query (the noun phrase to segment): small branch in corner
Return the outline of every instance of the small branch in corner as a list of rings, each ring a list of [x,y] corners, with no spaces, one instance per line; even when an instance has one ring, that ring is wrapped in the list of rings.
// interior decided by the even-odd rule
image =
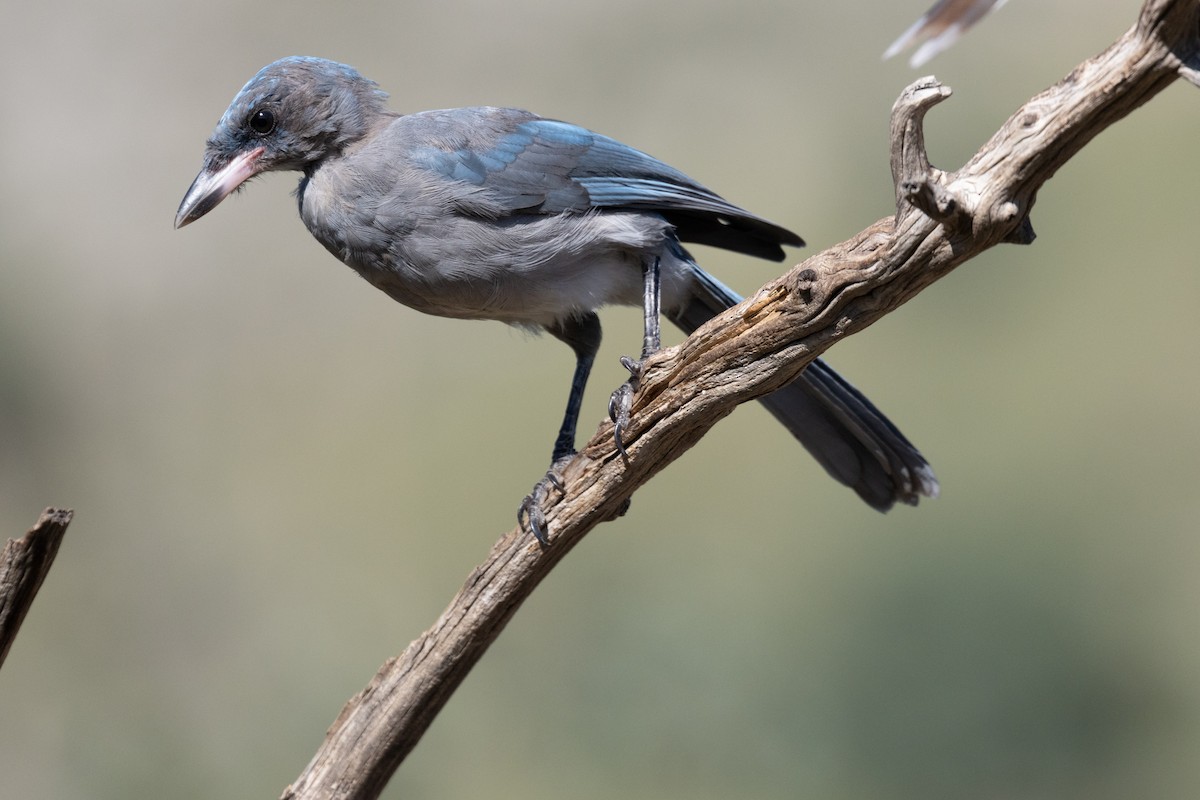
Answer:
[[[34,526],[20,539],[9,539],[0,555],[0,667],[4,661],[22,623],[54,560],[73,514],[73,510],[47,508]]]

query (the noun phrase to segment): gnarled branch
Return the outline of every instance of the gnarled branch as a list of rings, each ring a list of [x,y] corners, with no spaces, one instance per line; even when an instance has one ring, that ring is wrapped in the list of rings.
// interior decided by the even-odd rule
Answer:
[[[697,442],[709,428],[739,405],[789,383],[817,356],[841,338],[864,329],[967,260],[1002,242],[1029,243],[1034,239],[1029,215],[1041,185],[1095,136],[1181,77],[1200,86],[1200,0],[1147,0],[1136,25],[1104,52],[1080,65],[1065,78],[1023,105],[967,164],[952,173],[932,168],[923,147],[923,115],[950,92],[930,77],[907,88],[892,110],[892,166],[897,198],[896,216],[878,221],[854,237],[812,257],[700,328],[681,345],[658,353],[648,360],[625,439],[630,463],[618,458],[610,425],[604,424],[565,471],[565,492],[545,510],[551,533],[549,548],[540,548],[533,538],[515,529],[501,539],[470,577],[434,626],[381,668],[368,687],[345,706],[314,758],[283,798],[374,798],[461,681],[537,584],[571,548],[596,525],[621,513],[635,490]]]

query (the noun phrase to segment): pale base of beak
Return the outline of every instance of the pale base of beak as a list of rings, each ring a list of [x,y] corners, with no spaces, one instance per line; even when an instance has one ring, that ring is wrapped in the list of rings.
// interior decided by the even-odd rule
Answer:
[[[262,171],[258,163],[265,151],[262,146],[236,156],[225,166],[215,170],[206,168],[197,175],[182,201],[175,220],[175,228],[180,228],[198,219],[213,209],[226,197],[247,180]]]

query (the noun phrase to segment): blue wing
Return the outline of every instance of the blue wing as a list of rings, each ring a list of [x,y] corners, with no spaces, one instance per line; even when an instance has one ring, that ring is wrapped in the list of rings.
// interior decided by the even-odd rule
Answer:
[[[657,212],[674,225],[679,238],[777,260],[785,258],[781,245],[803,245],[799,236],[729,202],[681,172],[648,155],[615,140],[571,124],[545,119],[514,109],[470,108],[427,113],[437,115],[436,138],[420,148],[415,160],[443,177],[480,187],[488,199],[510,215],[582,212],[594,209],[635,210]]]

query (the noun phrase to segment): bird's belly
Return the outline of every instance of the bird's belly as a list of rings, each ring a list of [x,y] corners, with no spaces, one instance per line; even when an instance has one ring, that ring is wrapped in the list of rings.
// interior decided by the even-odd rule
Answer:
[[[449,228],[443,220],[433,237],[419,227],[390,243],[386,252],[341,253],[344,260],[378,288],[400,302],[422,312],[455,318],[494,319],[515,324],[543,326],[611,304],[642,305],[644,264],[659,261],[664,309],[683,301],[691,280],[691,264],[668,245],[668,227],[655,216],[653,226],[646,224],[647,215],[608,215],[544,217],[522,225],[506,225],[474,220],[459,220]]]
[[[585,259],[550,261],[533,269],[528,265],[478,264],[459,270],[450,261],[415,269],[410,266],[389,264],[358,270],[374,285],[399,302],[425,313],[458,318],[493,319],[515,324],[542,326],[607,305],[641,305],[643,293],[641,259],[622,254],[604,254]],[[672,258],[665,283],[668,308],[675,304],[669,299],[681,294],[677,288],[684,283],[680,262]]]

